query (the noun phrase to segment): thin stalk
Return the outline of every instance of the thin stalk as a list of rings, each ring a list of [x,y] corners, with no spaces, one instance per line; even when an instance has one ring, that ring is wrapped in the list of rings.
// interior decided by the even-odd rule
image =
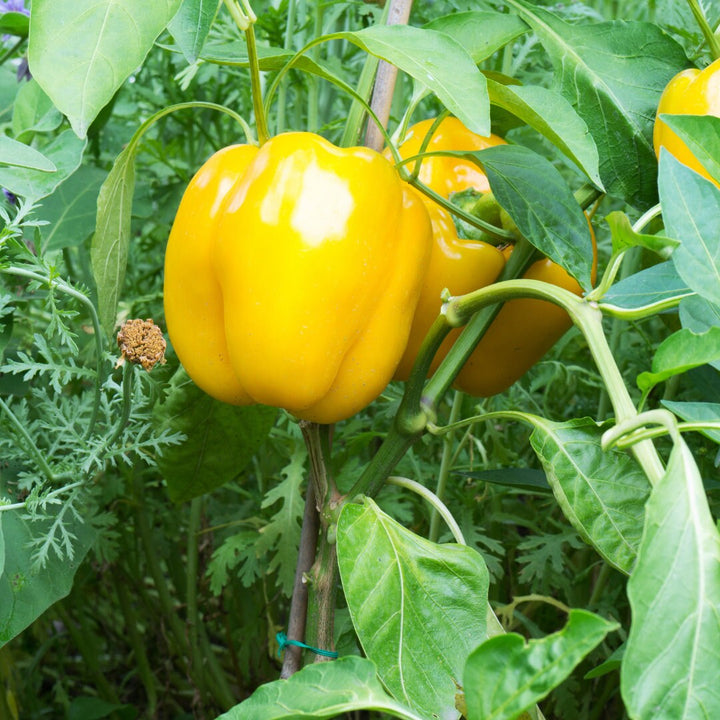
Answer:
[[[245,32],[249,63],[253,104],[258,141],[261,146],[269,139],[270,135],[267,124],[267,118],[263,104],[262,93],[262,85],[259,70],[259,63],[254,31],[254,25],[251,24]]]
[[[157,703],[157,692],[154,675],[151,669],[143,641],[138,630],[138,621],[130,599],[125,579],[120,577],[117,571],[112,574],[114,584],[120,607],[125,623],[129,643],[134,653],[136,666],[147,697],[147,710],[149,716],[153,716]]]
[[[390,476],[387,480],[388,483],[410,490],[424,499],[430,504],[433,509],[433,513],[436,514],[444,520],[451,532],[456,542],[461,545],[467,545],[466,541],[460,528],[453,516],[447,507],[437,495],[433,493],[421,484],[408,478],[396,476]],[[431,541],[436,543],[436,539]]]
[[[690,9],[704,37],[713,59],[720,59],[720,44],[714,34],[703,12],[698,0],[687,0]]]
[[[443,447],[435,494],[442,503],[444,499],[446,486],[452,465],[452,460],[454,453],[454,432],[448,432],[443,439]],[[451,425],[457,421],[461,413],[463,398],[463,393],[459,391],[455,391],[451,410],[448,421]],[[432,542],[436,542],[439,535],[440,513],[434,506],[431,517],[428,537]]]
[[[198,562],[199,554],[198,535],[200,530],[203,504],[202,497],[196,497],[191,500],[187,542],[186,577],[186,595],[188,635],[195,675],[202,672],[202,658],[200,652],[198,640],[198,627],[200,623],[198,608],[197,588],[198,582]]]
[[[135,368],[133,364],[129,362],[125,362],[123,366],[123,378],[122,382],[123,394],[121,414],[114,431],[112,435],[105,445],[106,448],[112,447],[120,438],[130,416],[132,407],[132,399],[134,372]]]
[[[308,81],[309,85],[308,90],[308,116],[307,126],[309,131],[313,132],[317,132],[320,126],[319,105],[319,78],[314,75],[308,75]],[[313,36],[317,37],[322,34],[322,29],[324,5],[321,1],[315,4],[314,17],[314,27]],[[309,53],[310,57],[315,61],[319,61],[319,46],[315,46]]]
[[[316,505],[314,485],[311,481],[307,489],[306,500],[301,532],[300,543],[287,629],[288,638],[304,642],[306,629],[309,593],[308,576],[311,570],[317,550],[319,523],[319,515]],[[280,678],[285,680],[299,670],[302,665],[302,650],[299,646],[290,645],[286,647]]]
[[[284,132],[286,121],[287,90],[288,84],[288,79],[286,76],[281,83],[278,89],[278,96],[276,106],[276,133]],[[292,49],[292,44],[295,24],[297,0],[288,0],[286,16],[286,23],[283,47],[287,50]]]

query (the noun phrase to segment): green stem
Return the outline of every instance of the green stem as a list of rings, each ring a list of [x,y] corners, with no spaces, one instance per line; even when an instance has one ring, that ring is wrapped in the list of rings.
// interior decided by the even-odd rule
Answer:
[[[319,80],[317,76],[311,75],[308,78],[308,114],[307,127],[310,132],[317,132],[320,126],[319,111]],[[318,38],[322,33],[322,28],[324,5],[321,1],[315,4],[314,19],[314,27],[313,36]],[[310,57],[315,61],[319,61],[319,46],[315,46],[309,53]]]
[[[596,304],[586,302],[569,291],[543,282],[525,279],[501,282],[450,301],[446,308],[446,316],[451,325],[461,325],[487,305],[520,297],[524,297],[547,300],[565,309],[573,321],[583,333],[608,392],[614,410],[617,423],[624,422],[639,415],[631,399],[610,349],[602,327],[602,313]],[[653,485],[664,475],[663,465],[651,441],[644,441],[633,446],[633,453]]]
[[[286,112],[287,96],[288,78],[286,77],[280,85],[278,89],[278,98],[276,106],[276,132],[280,133],[284,131],[286,120],[285,121]],[[288,0],[285,31],[283,47],[287,50],[291,50],[295,24],[297,0]]]
[[[134,373],[135,369],[134,365],[129,362],[125,362],[123,366],[123,377],[122,384],[123,392],[121,416],[112,435],[105,445],[106,449],[112,447],[120,438],[130,416],[132,405],[132,397]]]
[[[444,498],[447,481],[450,473],[452,460],[454,453],[454,433],[450,432],[443,437],[443,447],[435,494],[442,503]],[[463,395],[462,391],[455,391],[448,423],[452,425],[458,420],[462,409]],[[434,508],[431,517],[428,538],[433,542],[437,541],[439,534],[439,528],[440,514],[438,510]]]
[[[421,484],[408,478],[397,476],[390,476],[387,480],[388,483],[410,490],[426,500],[432,507],[434,516],[442,517],[450,530],[456,542],[461,545],[467,545],[461,530],[448,508],[437,495],[433,493]],[[428,538],[435,542],[437,538]]]
[[[262,86],[260,77],[258,57],[253,24],[251,24],[245,32],[248,55],[252,94],[254,112],[259,144],[262,145],[268,140],[270,136],[267,124],[267,117],[263,103],[262,94]]]
[[[20,38],[17,42],[6,50],[0,57],[0,65],[2,65],[8,58],[14,54],[21,45],[25,42],[26,38]]]
[[[198,535],[200,530],[203,502],[201,497],[196,497],[191,500],[187,542],[186,579],[186,596],[188,633],[192,660],[194,668],[194,674],[199,675],[202,671],[202,658],[200,654],[198,639],[198,628],[200,624],[198,609],[197,589],[198,581],[198,560],[199,556]]]
[[[699,4],[698,0],[687,0],[688,4],[703,35],[708,46],[709,50],[714,60],[720,58],[720,44],[714,34]]]

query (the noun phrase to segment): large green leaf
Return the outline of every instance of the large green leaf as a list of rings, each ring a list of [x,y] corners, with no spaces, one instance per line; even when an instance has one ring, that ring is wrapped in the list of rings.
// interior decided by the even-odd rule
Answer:
[[[168,25],[169,30],[188,62],[193,63],[198,59],[208,35],[219,6],[222,0],[182,0],[180,8]]]
[[[182,369],[174,375],[166,399],[155,408],[154,418],[162,428],[185,434],[186,438],[182,444],[168,447],[158,459],[158,465],[166,481],[170,498],[176,502],[183,502],[211,491],[240,475],[266,438],[277,417],[277,409],[264,406],[237,407],[214,399],[199,389]]]
[[[337,529],[338,562],[345,595],[354,627],[367,656],[376,664],[380,678],[393,695],[425,717],[456,718],[455,696],[467,656],[487,635],[486,615],[487,609],[488,572],[480,555],[470,548],[453,544],[437,545],[410,532],[380,510],[372,500],[366,499],[364,505],[348,504],[342,510]]]
[[[53,193],[57,186],[74,173],[81,163],[86,141],[78,138],[69,128],[63,132],[49,144],[43,147],[43,154],[56,169],[54,173],[28,168],[0,168],[0,185],[16,194],[33,201],[39,200]]]
[[[458,12],[438,18],[426,24],[425,28],[444,33],[452,37],[466,49],[475,63],[479,63],[486,59],[524,33],[528,32],[529,28],[519,17],[505,13],[478,11]]]
[[[432,91],[451,113],[457,117],[471,130],[483,136],[490,135],[490,109],[486,80],[462,45],[446,34],[432,30],[403,25],[375,25],[359,31],[338,33],[338,37],[343,37],[356,44],[371,54],[388,61]]]
[[[651,204],[656,196],[655,176],[656,162],[652,145],[652,125],[660,96],[668,81],[688,63],[682,48],[656,25],[648,23],[616,21],[593,24],[568,24],[546,10],[521,0],[508,0],[508,4],[534,29],[553,62],[558,86],[586,123],[597,145],[600,158],[600,176],[607,191],[640,206]]]
[[[720,224],[716,221],[720,215],[720,189],[678,161],[668,151],[662,150],[658,184],[664,220],[667,234],[681,243],[671,257],[680,276],[693,291],[720,306]]]
[[[47,173],[55,173],[57,169],[53,162],[37,150],[23,143],[8,137],[4,135],[0,135],[0,164],[26,168]]]
[[[590,419],[576,419],[562,423],[553,422],[541,417],[526,415],[527,420],[533,425],[531,444],[542,464],[551,487],[566,517],[584,539],[588,542],[611,564],[626,574],[630,573],[636,560],[642,526],[643,509],[650,490],[646,476],[639,466],[628,454],[617,450],[603,451],[601,444],[603,429]]]
[[[33,0],[29,39],[29,65],[33,76],[57,106],[67,116],[77,136],[84,138],[91,123],[133,71],[141,65],[154,42],[178,9],[181,0]]]
[[[37,567],[32,558],[31,540],[47,533],[52,523],[52,518],[33,521],[25,519],[19,511],[7,511],[2,513],[2,532],[4,536],[4,572],[0,573],[0,647],[8,642],[34,621],[52,604],[70,592],[76,571],[95,539],[96,531],[76,517],[65,515],[64,520],[67,531],[74,537],[73,556],[60,559],[54,554],[50,554],[44,567]]]
[[[51,195],[43,201],[43,217],[49,224],[40,228],[43,235],[43,246],[45,250],[56,250],[61,248],[82,245],[92,233],[95,227],[97,200],[101,185],[107,174],[101,169],[90,166],[82,166],[72,175]]]
[[[687,422],[689,422],[701,425],[705,423],[720,423],[720,404],[707,402],[683,402],[666,400],[662,400],[662,405]],[[702,429],[698,430],[707,437],[720,445],[720,430],[710,428]]]
[[[529,709],[569,676],[575,666],[613,630],[620,626],[585,610],[571,610],[564,629],[547,637],[527,642],[522,636],[514,633],[496,636],[486,641],[469,656],[465,669],[463,683],[468,720],[515,720],[520,714]]]
[[[488,79],[488,90],[491,103],[500,107],[511,113],[546,137],[584,173],[597,187],[603,188],[599,173],[599,160],[597,148],[585,122],[565,98],[554,91],[538,86],[510,86]]]
[[[591,272],[593,260],[593,247],[589,226],[586,218],[561,174],[547,159],[527,148],[517,145],[502,145],[471,153],[453,153],[465,156],[480,164],[487,175],[492,190],[499,203],[509,214],[523,235],[545,255],[566,269],[586,289],[591,288]]]
[[[425,716],[416,714],[390,697],[377,678],[375,667],[370,660],[349,655],[335,661],[309,665],[288,679],[271,682],[261,686],[246,700],[221,716],[216,720],[299,720],[303,718],[320,720],[337,717],[342,713],[347,713],[357,710],[376,710],[404,720],[426,720]]]
[[[701,478],[691,453],[684,441],[678,437],[669,460],[666,473],[654,488],[647,506],[645,525],[636,568],[628,583],[628,594],[632,610],[632,621],[621,671],[621,690],[629,715],[635,720],[708,720],[720,716],[720,683],[717,678],[720,665],[720,536],[708,506]]]
[[[135,156],[137,149],[137,143],[131,143],[121,152],[101,188],[97,200],[97,215],[95,233],[92,240],[91,251],[92,268],[97,290],[100,323],[110,336],[115,326],[117,305],[125,275],[129,245],[132,204],[135,182]]]

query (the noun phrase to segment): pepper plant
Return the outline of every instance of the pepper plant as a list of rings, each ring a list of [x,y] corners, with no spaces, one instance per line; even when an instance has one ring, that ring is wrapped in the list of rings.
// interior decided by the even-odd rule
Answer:
[[[720,538],[717,522],[720,330],[720,142],[710,87],[718,73],[717,8],[696,3],[538,5],[527,2],[250,3],[246,0],[33,0],[31,7],[4,4],[0,29],[8,34],[0,68],[2,222],[0,320],[0,673],[5,685],[0,717],[117,717],[328,718],[359,713],[402,718],[704,718],[720,716]],[[433,260],[448,247],[456,247],[463,285]],[[490,259],[472,267],[471,254],[480,247]]]

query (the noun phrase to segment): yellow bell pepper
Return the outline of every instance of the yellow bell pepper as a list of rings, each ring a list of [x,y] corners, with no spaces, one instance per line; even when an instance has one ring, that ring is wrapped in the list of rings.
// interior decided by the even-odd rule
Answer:
[[[211,396],[236,405],[260,403],[284,408],[299,418],[325,423],[337,422],[361,410],[381,393],[391,378],[403,353],[429,258],[432,239],[430,221],[420,196],[402,181],[393,166],[379,154],[365,148],[340,149],[313,133],[286,133],[271,139],[260,148],[233,145],[214,154],[193,178],[183,197],[168,242],[165,264],[165,316],[171,343],[190,377]]]
[[[720,118],[720,58],[702,71],[696,68],[688,69],[677,74],[667,85],[660,99],[656,115],[663,114],[712,115]],[[720,186],[718,182],[712,178],[687,146],[667,124],[656,116],[653,134],[653,142],[656,155],[659,159],[661,147],[665,147],[675,158],[707,179]]]
[[[573,324],[566,312],[551,303],[532,299],[517,299],[505,304],[475,349],[456,379],[455,386],[471,395],[486,397],[502,392],[528,371]],[[449,214],[427,199],[433,226],[434,246],[406,351],[396,373],[396,379],[407,380],[422,340],[441,309],[441,291],[446,288],[454,295],[464,294],[493,283],[501,272],[513,246],[502,251],[481,241],[459,240]],[[475,164],[455,158],[436,156],[423,159],[418,177],[439,194],[446,197],[471,187],[481,192],[489,190],[487,178]],[[471,132],[455,117],[443,120],[427,146],[427,150],[477,150],[506,142],[497,136],[484,138]],[[546,258],[533,263],[523,277],[549,282],[581,295],[581,286],[562,268]],[[406,158],[419,153],[422,141],[432,125],[432,119],[414,125],[407,136],[411,138],[398,149],[402,158]],[[431,367],[431,373],[446,355],[460,331],[454,329],[439,349]]]

